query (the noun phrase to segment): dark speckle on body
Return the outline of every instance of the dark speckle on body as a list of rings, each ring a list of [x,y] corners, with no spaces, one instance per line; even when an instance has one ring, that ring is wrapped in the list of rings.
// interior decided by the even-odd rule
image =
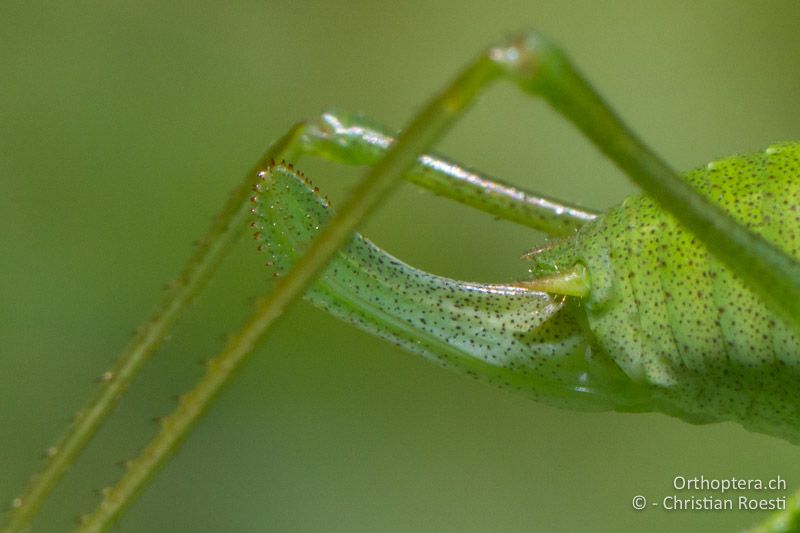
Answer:
[[[729,420],[796,442],[800,441],[800,344],[797,337],[735,275],[706,250],[700,241],[645,196],[633,196],[568,237],[554,242],[531,254],[534,277],[552,276],[582,263],[588,271],[590,290],[585,298],[535,292],[519,287],[458,282],[413,269],[358,235],[337,255],[306,298],[340,318],[440,364],[496,384],[522,390],[546,403],[577,409],[635,411],[658,410],[696,423]],[[800,258],[800,144],[773,145],[761,154],[719,160],[684,175],[699,193],[729,212],[737,220],[796,258]],[[264,171],[254,197],[255,233],[277,274],[287,270],[330,215],[329,205],[300,173],[281,163]]]
[[[564,267],[579,260],[588,267],[593,289],[585,305],[590,328],[597,341],[634,380],[652,385],[658,398],[682,411],[713,420],[736,420],[751,429],[775,434],[797,442],[800,416],[800,344],[797,336],[766,308],[759,298],[732,272],[706,250],[699,240],[647,197],[635,195],[594,223],[583,228],[573,240],[534,258],[538,262]],[[800,224],[793,213],[800,200],[800,144],[786,143],[771,146],[762,153],[719,160],[685,175],[697,191],[729,212],[736,220],[800,260]]]

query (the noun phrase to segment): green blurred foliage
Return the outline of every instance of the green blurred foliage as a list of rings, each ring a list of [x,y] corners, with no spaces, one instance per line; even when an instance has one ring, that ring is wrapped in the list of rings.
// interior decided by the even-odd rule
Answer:
[[[228,193],[265,148],[296,120],[314,116],[330,105],[362,112],[397,128],[480,48],[527,23],[542,29],[558,41],[640,135],[679,170],[702,164],[714,157],[763,149],[769,142],[800,138],[798,2],[521,1],[515,2],[33,2],[7,1],[0,6],[0,320],[0,500],[9,502],[95,384],[137,324],[146,316]],[[731,530],[759,521],[764,513],[631,511],[631,496],[665,497],[675,475],[782,477],[800,487],[798,447],[727,424],[696,428],[660,415],[587,414],[555,410],[442,370],[344,325],[301,303],[270,335],[172,460],[121,520],[116,531],[338,531]],[[238,248],[48,503],[34,531],[62,531],[98,501],[94,491],[118,478],[116,462],[134,455],[156,429],[151,419],[172,409],[172,396],[188,389],[202,370],[196,363],[212,355],[251,307],[252,297],[270,288],[249,238]],[[634,191],[623,176],[541,102],[531,102],[507,86],[494,88],[445,141],[439,151],[512,182],[596,207],[607,207]],[[369,223],[364,233],[409,263],[443,275],[485,281],[508,281],[526,275],[519,255],[542,237],[404,186]],[[335,199],[344,195],[360,172],[311,161],[301,167]]]

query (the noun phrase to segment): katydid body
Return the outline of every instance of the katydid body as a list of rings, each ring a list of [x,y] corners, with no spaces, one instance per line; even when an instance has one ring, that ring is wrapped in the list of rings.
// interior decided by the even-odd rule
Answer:
[[[358,236],[336,256],[306,298],[342,319],[446,366],[527,393],[544,402],[574,409],[663,412],[693,423],[734,420],[748,428],[797,442],[800,438],[800,349],[795,335],[740,279],[709,253],[704,245],[646,196],[632,196],[563,240],[529,254],[534,279],[514,286],[465,283],[434,276],[409,267]],[[767,237],[779,236],[777,244],[793,253],[800,225],[786,208],[799,202],[797,170],[800,144],[775,145],[759,155],[727,158],[686,174],[687,180],[743,223]],[[313,192],[310,183],[288,166],[279,165],[267,171],[255,197],[257,237],[271,254],[270,265],[285,273],[317,231],[330,218],[327,202]],[[581,296],[558,294],[560,280],[572,275],[578,264],[584,292]],[[534,290],[544,285],[550,294]]]
[[[579,230],[575,237],[534,255],[534,275],[546,272],[553,265],[563,270],[578,262],[585,264],[591,287],[583,301],[588,326],[597,346],[611,357],[634,382],[648,385],[653,391],[654,409],[676,414],[691,422],[734,420],[752,430],[767,433],[798,443],[800,436],[800,338],[737,274],[730,270],[672,216],[665,213],[648,196],[634,196]],[[795,213],[800,201],[800,144],[775,144],[762,152],[744,157],[738,156],[716,161],[684,175],[689,183],[742,224],[797,258],[800,254],[800,218]]]
[[[301,123],[274,144],[230,198],[166,299],[103,378],[103,385],[60,440],[43,469],[16,500],[4,531],[21,531],[98,428],[124,390],[219,264],[246,220],[254,187],[259,236],[270,249],[281,275],[273,290],[259,302],[251,318],[232,336],[193,390],[180,397],[176,410],[161,420],[161,430],[136,458],[126,462],[126,472],[115,486],[105,489],[99,506],[82,520],[81,531],[99,531],[107,528],[171,453],[266,332],[292,302],[311,286],[310,299],[338,316],[448,366],[457,367],[471,375],[524,390],[542,401],[576,409],[666,412],[692,422],[735,419],[750,428],[797,441],[798,400],[797,337],[800,330],[800,265],[794,240],[798,230],[796,219],[797,146],[785,145],[749,159],[731,159],[681,178],[631,133],[552,43],[537,32],[526,32],[481,54],[392,140],[361,119],[328,113],[318,123]],[[511,81],[526,94],[545,98],[650,196],[633,198],[603,215],[492,181],[429,152],[489,85],[499,80]],[[425,187],[488,212],[565,238],[533,256],[533,280],[510,286],[461,283],[427,274],[406,266],[353,233],[404,176]],[[267,162],[310,155],[373,167],[334,217],[290,167]]]

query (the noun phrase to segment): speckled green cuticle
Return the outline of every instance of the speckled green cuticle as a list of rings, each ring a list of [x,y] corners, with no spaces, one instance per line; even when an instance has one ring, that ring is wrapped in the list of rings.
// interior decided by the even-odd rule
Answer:
[[[307,299],[345,321],[421,355],[433,362],[498,385],[514,388],[552,405],[587,410],[634,410],[648,393],[647,388],[635,386],[609,358],[597,354],[593,359],[585,357],[590,346],[579,300],[511,286],[461,282],[426,273],[406,265],[359,235],[332,260],[320,279],[306,295]],[[277,276],[288,271],[307,243],[332,215],[329,204],[300,173],[285,165],[277,165],[267,171],[254,199],[257,218],[254,227],[262,250],[269,254],[268,268]]]
[[[255,216],[253,226],[271,273],[279,279],[206,367],[193,389],[180,396],[173,412],[160,419],[158,432],[134,459],[125,461],[125,471],[115,485],[101,490],[102,502],[81,520],[80,533],[106,530],[174,451],[268,331],[301,295],[334,315],[440,365],[501,386],[525,392],[539,401],[576,410],[660,411],[694,423],[733,420],[751,429],[799,442],[800,388],[800,272],[797,205],[800,145],[785,143],[751,156],[727,158],[681,176],[636,137],[549,38],[529,29],[484,50],[418,112],[397,137],[361,116],[332,111],[315,120],[299,122],[274,145],[232,197],[154,316],[123,352],[119,365],[104,374],[102,391],[77,416],[41,471],[14,501],[4,532],[23,531],[120,396],[219,263],[251,208]],[[633,196],[603,215],[502,183],[435,154],[434,148],[490,85],[509,82],[529,96],[543,99],[568,120],[648,196]],[[404,178],[434,192],[562,239],[530,254],[534,280],[506,285],[460,282],[410,268],[354,232]],[[291,165],[271,160],[320,156],[340,163],[371,166],[334,216],[326,199]]]
[[[589,327],[603,350],[607,352],[633,381],[654,386],[654,402],[665,402],[692,419],[737,421],[752,430],[774,434],[796,442],[800,439],[796,423],[800,415],[800,346],[790,328],[766,308],[760,298],[708,251],[703,244],[646,196],[634,196],[578,231],[576,236],[533,257],[535,263],[567,266],[577,259],[586,263],[593,284],[585,306]],[[800,257],[800,216],[796,213],[800,202],[800,143],[776,144],[758,154],[721,159],[684,175],[691,185],[746,226],[796,258]]]
[[[696,238],[646,196],[632,196],[571,236],[530,254],[534,281],[521,287],[537,286],[535,278],[555,276],[585,265],[588,296],[579,298],[503,286],[457,282],[412,269],[359,236],[339,254],[307,298],[339,317],[440,364],[489,381],[523,391],[546,403],[577,409],[663,412],[694,423],[733,420],[755,430],[798,441],[796,423],[800,401],[800,355],[794,335],[737,276],[724,267]],[[754,156],[726,158],[686,174],[687,181],[741,222],[797,257],[799,224],[791,209],[800,199],[795,178],[800,145],[786,143]],[[286,165],[271,167],[256,199],[258,237],[272,256],[270,262],[277,274],[287,271],[306,243],[330,216],[329,207],[303,176]]]

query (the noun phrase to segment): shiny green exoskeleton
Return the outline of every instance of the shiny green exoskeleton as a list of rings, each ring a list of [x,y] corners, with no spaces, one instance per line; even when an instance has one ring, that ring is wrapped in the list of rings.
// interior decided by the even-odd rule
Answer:
[[[103,377],[103,386],[68,427],[42,470],[14,502],[4,532],[22,531],[109,413],[124,390],[166,336],[184,308],[202,288],[249,218],[279,278],[271,292],[259,301],[252,316],[233,334],[193,390],[180,397],[175,411],[162,419],[160,431],[127,467],[118,484],[102,491],[103,501],[82,521],[81,532],[105,530],[170,454],[265,333],[300,294],[339,317],[443,365],[524,392],[552,405],[585,410],[660,411],[694,423],[728,420],[795,442],[800,441],[800,255],[797,248],[800,169],[798,144],[776,145],[757,155],[724,159],[681,177],[636,138],[576,70],[562,52],[537,31],[527,31],[487,49],[417,114],[396,138],[361,116],[332,111],[313,121],[299,123],[273,145],[228,201],[162,303]],[[576,127],[644,191],[602,215],[498,182],[429,151],[493,82],[508,80],[526,94],[543,98]],[[400,179],[408,179],[437,193],[560,238],[530,254],[533,278],[509,285],[456,282],[417,270],[390,256],[354,232]],[[273,160],[296,161],[303,156],[319,156],[343,163],[373,167],[335,215],[304,177],[289,164],[275,164]],[[800,506],[794,504],[766,527],[800,528]]]
[[[794,334],[734,274],[709,253],[704,245],[647,196],[633,196],[568,237],[530,253],[534,280],[511,286],[461,283],[415,270],[359,237],[338,255],[308,295],[313,302],[357,326],[387,338],[440,363],[524,391],[548,403],[574,408],[631,411],[659,410],[695,423],[734,420],[751,429],[797,441],[800,416],[800,347]],[[783,144],[751,156],[726,158],[685,175],[690,182],[747,226],[796,255],[800,225],[792,207],[799,204],[800,144]],[[313,234],[329,217],[326,202],[314,194],[308,181],[289,167],[277,165],[266,173],[256,195],[257,233],[279,271],[286,271]],[[558,294],[561,280],[573,280],[576,271],[581,280],[570,282],[572,296]],[[532,290],[541,284],[549,288],[550,294]]]
[[[712,255],[702,243],[645,195],[628,199],[565,241],[533,255],[535,273],[546,273],[553,268],[567,270],[577,262],[586,266],[589,290],[581,302],[594,344],[608,354],[631,380],[650,386],[656,408],[692,421],[735,420],[750,429],[779,436],[795,442],[800,441],[800,345],[797,335],[754,294],[745,283]],[[733,215],[735,219],[798,259],[800,252],[800,143],[775,145],[756,155],[723,159],[686,174],[687,180],[706,197]]]

